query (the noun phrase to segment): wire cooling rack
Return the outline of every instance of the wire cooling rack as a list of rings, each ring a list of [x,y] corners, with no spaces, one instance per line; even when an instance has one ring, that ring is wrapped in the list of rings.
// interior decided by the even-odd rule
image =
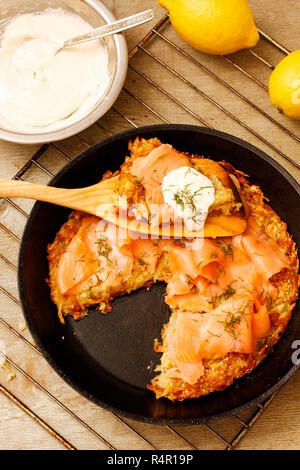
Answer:
[[[270,154],[294,175],[299,177],[300,162],[296,160],[293,144],[300,143],[294,127],[269,107],[265,109],[268,76],[274,67],[267,58],[271,49],[275,49],[278,59],[291,51],[260,30],[260,47],[217,59],[200,54],[179,41],[170,25],[167,14],[149,31],[129,54],[129,69],[126,83],[114,107],[98,122],[85,131],[70,139],[41,146],[13,178],[46,184],[63,165],[81,151],[97,141],[118,131],[147,124],[176,122],[197,123],[210,128],[217,127],[221,130],[231,132],[252,142]],[[32,205],[30,201],[4,198],[0,206],[0,361],[17,375],[15,379],[5,382],[5,374],[1,376],[0,390],[4,396],[54,438],[53,447],[57,448],[57,443],[68,449],[84,448],[117,449],[234,449],[273,399],[275,395],[239,415],[221,421],[189,427],[154,426],[134,422],[98,408],[80,396],[57,377],[32,341],[22,322],[22,316],[17,291],[17,253],[23,230]],[[247,80],[247,96],[240,88],[240,77]],[[222,86],[222,101],[217,99]],[[32,438],[32,447],[39,446]],[[292,149],[291,154],[286,153],[285,148]]]

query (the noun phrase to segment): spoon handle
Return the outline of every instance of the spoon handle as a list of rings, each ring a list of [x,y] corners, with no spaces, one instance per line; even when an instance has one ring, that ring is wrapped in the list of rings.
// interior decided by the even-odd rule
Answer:
[[[22,181],[0,179],[0,198],[3,197],[13,198],[17,197],[37,200],[47,202],[96,215],[102,216],[105,210],[112,205],[115,200],[114,189],[115,184],[118,177],[113,177],[91,186],[82,188],[67,189],[33,183]]]
[[[19,197],[24,198],[35,199],[40,201],[49,202],[57,204],[62,205],[66,197],[70,190],[61,188],[57,188],[49,186],[38,184],[22,181],[0,179],[0,197],[13,197],[11,198]]]
[[[113,34],[121,32],[125,30],[147,22],[153,18],[153,10],[150,9],[145,11],[128,17],[114,22],[95,29],[89,33],[68,40],[64,43],[63,48],[88,41],[107,36]]]

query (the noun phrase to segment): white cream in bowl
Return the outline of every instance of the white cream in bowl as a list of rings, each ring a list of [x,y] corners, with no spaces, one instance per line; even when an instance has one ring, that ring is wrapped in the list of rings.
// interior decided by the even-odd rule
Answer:
[[[61,129],[78,121],[89,113],[105,94],[108,88],[110,80],[108,51],[103,41],[97,40],[75,46],[58,51],[63,42],[73,37],[87,33],[93,29],[85,20],[78,16],[60,9],[50,9],[38,14],[22,14],[9,21],[2,35],[0,49],[0,126],[8,130],[26,133],[44,133]]]

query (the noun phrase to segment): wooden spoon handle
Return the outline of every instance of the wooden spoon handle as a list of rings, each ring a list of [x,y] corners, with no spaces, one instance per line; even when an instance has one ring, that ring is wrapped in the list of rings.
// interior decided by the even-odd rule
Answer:
[[[84,200],[82,196],[83,189],[69,189],[59,188],[38,184],[23,181],[7,180],[0,180],[0,197],[11,197],[13,198],[18,197],[37,200],[51,203],[68,208],[90,212],[89,207],[85,207]]]
[[[0,180],[0,197],[18,197],[32,199],[47,202],[96,215],[102,216],[101,210],[99,213],[99,208],[104,207],[111,203],[113,194],[113,186],[117,178],[116,177],[104,181],[93,186],[84,188],[70,189],[59,188],[22,181],[8,180]]]
[[[67,189],[57,188],[49,186],[43,185],[22,181],[0,179],[0,197],[19,197],[24,198],[35,199],[41,201],[54,203],[60,205],[64,205],[64,200],[71,190]]]

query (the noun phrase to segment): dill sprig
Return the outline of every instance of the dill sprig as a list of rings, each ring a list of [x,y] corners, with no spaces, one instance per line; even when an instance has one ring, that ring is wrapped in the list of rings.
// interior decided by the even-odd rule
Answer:
[[[229,242],[216,240],[215,242],[217,246],[221,249],[224,255],[224,256],[233,258],[232,259],[233,261],[234,257],[234,248],[232,244],[230,243]]]
[[[185,185],[183,189],[178,189],[174,195],[173,194],[174,201],[184,209],[184,206],[188,204],[191,205],[192,209],[195,213],[196,207],[194,199],[197,195],[199,195],[201,191],[208,188],[212,188],[212,186],[203,186],[199,188],[195,191],[194,192],[188,187],[192,184],[190,183],[189,183]]]
[[[216,334],[208,330],[207,330],[209,334],[215,337],[221,337],[221,335],[220,334]]]
[[[197,208],[195,201],[195,197],[199,195],[204,189],[212,188],[212,186],[205,186],[199,187],[196,191],[192,191],[190,188],[191,183],[187,183],[183,189],[178,189],[173,195],[173,199],[177,205],[181,207],[183,212],[186,206],[190,206],[192,211],[191,219],[196,223],[200,223],[203,218],[203,212],[201,208]],[[169,191],[173,192],[174,191],[170,188],[175,185],[171,185],[164,191]]]
[[[110,267],[112,264],[112,262],[109,256],[112,249],[105,238],[100,236],[95,243],[97,244],[97,248],[98,256],[101,256],[107,259],[107,263]]]
[[[227,311],[224,312],[228,314],[227,315],[224,321],[218,320],[223,326],[225,331],[229,334],[236,340],[240,333],[240,331],[237,331],[237,327],[241,324],[242,320],[244,319],[247,325],[248,325],[245,315],[247,312],[250,305],[248,301],[247,304],[243,307],[235,312]]]
[[[212,304],[214,308],[215,308],[222,303],[228,299],[228,298],[236,293],[236,291],[234,288],[233,289],[229,283],[227,286],[227,289],[220,295],[215,295],[207,302],[211,304]]]
[[[184,240],[180,239],[175,239],[174,242],[174,244],[179,245],[177,246],[184,247],[185,249],[186,245],[186,242]]]
[[[193,278],[187,273],[185,273],[185,278],[186,284],[190,285],[193,284]]]

